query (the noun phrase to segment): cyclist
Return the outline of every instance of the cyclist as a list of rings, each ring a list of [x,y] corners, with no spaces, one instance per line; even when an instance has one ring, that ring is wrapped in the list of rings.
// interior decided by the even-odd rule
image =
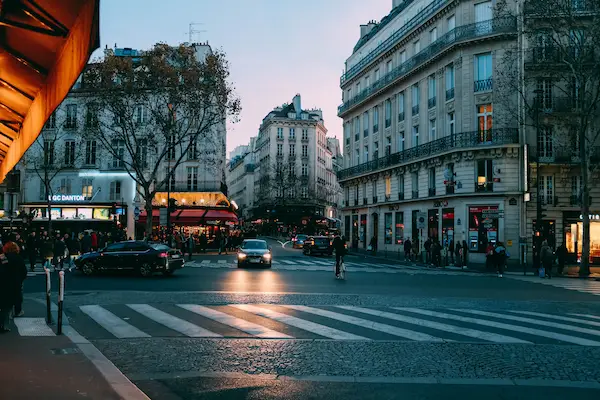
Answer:
[[[333,243],[333,250],[335,251],[336,259],[336,278],[340,278],[340,270],[342,259],[346,252],[345,241],[339,234],[334,238]]]

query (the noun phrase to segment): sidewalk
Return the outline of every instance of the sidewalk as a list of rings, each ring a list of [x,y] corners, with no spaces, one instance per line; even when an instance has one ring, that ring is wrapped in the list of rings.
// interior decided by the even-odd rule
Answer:
[[[0,370],[5,372],[0,375],[0,399],[55,399],[65,400],[86,398],[104,400],[122,399],[106,378],[82,352],[78,345],[74,343],[65,335],[56,336],[52,327],[45,324],[45,306],[27,298],[23,306],[26,315],[11,322],[11,332],[0,334]]]

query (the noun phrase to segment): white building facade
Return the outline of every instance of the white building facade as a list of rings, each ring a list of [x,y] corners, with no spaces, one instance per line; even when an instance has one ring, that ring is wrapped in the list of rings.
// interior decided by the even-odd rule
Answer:
[[[516,18],[494,16],[492,1],[394,0],[392,12],[378,24],[372,22],[361,27],[361,38],[346,63],[347,68],[341,79],[343,103],[337,111],[344,122],[344,168],[337,174],[344,191],[343,232],[354,248],[366,249],[374,237],[379,251],[402,252],[404,241],[409,238],[422,244],[428,237],[445,244],[466,241],[470,260],[482,262],[489,242],[504,241],[510,252],[519,253],[519,222],[523,199],[523,157],[517,125],[494,123],[502,118],[502,107],[494,102],[494,74],[506,43],[516,41],[517,29]]]
[[[228,197],[238,205],[238,214],[244,221],[248,221],[251,217],[251,211],[255,203],[255,186],[256,154],[255,149],[256,137],[252,137],[248,145],[239,146],[230,153],[230,158],[227,167],[227,177]]]

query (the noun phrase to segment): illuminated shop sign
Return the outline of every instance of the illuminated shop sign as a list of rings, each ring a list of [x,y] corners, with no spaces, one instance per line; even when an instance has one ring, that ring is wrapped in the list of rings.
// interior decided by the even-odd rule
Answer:
[[[49,200],[52,201],[83,201],[85,200],[85,196],[81,195],[51,195],[53,196],[49,196]]]

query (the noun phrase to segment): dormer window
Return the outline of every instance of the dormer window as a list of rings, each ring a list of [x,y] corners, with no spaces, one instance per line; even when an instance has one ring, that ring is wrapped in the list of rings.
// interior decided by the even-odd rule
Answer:
[[[293,119],[297,118],[296,117],[296,113],[290,113],[292,112],[288,113],[288,118]]]
[[[307,120],[308,118],[308,114],[306,113],[302,113],[302,116],[301,117],[303,120]]]

